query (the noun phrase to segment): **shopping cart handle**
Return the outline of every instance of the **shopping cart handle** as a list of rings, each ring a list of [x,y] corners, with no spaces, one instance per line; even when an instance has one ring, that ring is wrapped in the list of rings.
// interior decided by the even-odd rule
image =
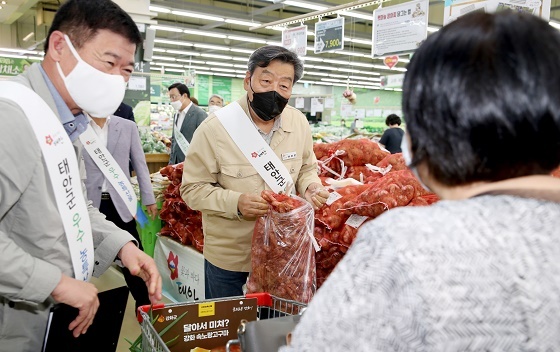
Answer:
[[[153,310],[157,309],[161,309],[165,307],[165,304],[163,303],[157,303],[159,304],[149,305],[145,305],[138,307],[137,314],[137,319],[139,323],[142,323],[143,320],[141,315],[140,312],[141,311],[148,313],[150,310],[151,307]]]
[[[257,304],[260,308],[261,306],[272,307],[273,305],[273,301],[272,296],[268,293],[262,292],[258,292],[260,293],[249,293],[244,296],[247,298],[257,298]]]

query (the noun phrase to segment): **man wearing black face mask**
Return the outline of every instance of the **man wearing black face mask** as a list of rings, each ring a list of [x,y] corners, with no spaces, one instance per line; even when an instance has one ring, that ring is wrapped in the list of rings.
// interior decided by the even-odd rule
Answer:
[[[277,192],[285,189],[292,181],[297,192],[302,195],[317,209],[324,204],[329,194],[322,186],[317,174],[317,163],[312,147],[312,138],[308,122],[302,113],[287,105],[293,86],[303,75],[303,66],[296,54],[280,46],[265,46],[256,50],[250,57],[244,84],[247,94],[240,99],[219,110],[200,125],[193,138],[185,162],[181,195],[190,207],[203,213],[206,299],[242,295],[242,288],[251,269],[251,241],[256,219],[267,213],[268,205],[260,196],[262,189],[272,189]],[[258,160],[267,160],[261,166]]]

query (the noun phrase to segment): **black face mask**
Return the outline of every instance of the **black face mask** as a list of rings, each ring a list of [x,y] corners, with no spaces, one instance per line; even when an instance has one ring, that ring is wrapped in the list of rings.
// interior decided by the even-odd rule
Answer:
[[[272,91],[257,93],[251,88],[253,92],[253,101],[249,102],[251,107],[260,118],[265,121],[269,121],[281,114],[288,102],[288,100],[275,91]]]

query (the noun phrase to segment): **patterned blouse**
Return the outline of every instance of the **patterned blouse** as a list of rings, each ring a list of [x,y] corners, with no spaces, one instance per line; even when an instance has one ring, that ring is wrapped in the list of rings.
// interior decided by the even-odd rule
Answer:
[[[392,210],[362,227],[354,244],[315,296],[294,332],[291,347],[282,347],[281,351],[560,351],[560,203],[503,195],[486,195],[459,201],[442,201],[430,207],[407,207]]]

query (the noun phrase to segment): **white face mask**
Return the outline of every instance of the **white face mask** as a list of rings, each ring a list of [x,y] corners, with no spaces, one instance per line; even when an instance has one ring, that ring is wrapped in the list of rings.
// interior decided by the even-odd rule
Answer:
[[[401,148],[402,154],[406,164],[418,180],[424,189],[431,191],[423,182],[420,177],[416,167],[411,166],[412,160],[412,155],[408,142],[409,137],[405,134],[402,139],[401,144]]]
[[[58,61],[56,62],[57,68],[71,97],[78,106],[80,108],[91,116],[98,117],[107,117],[115,112],[124,98],[126,87],[126,83],[124,77],[120,75],[112,75],[98,70],[81,59],[67,35],[63,35],[72,53],[78,62],[74,69],[65,77]]]
[[[175,100],[177,101],[173,101],[169,104],[174,108],[175,111],[179,111],[183,103],[179,100]]]
[[[220,109],[222,107],[215,105],[211,105],[208,107],[209,113],[213,113]]]

